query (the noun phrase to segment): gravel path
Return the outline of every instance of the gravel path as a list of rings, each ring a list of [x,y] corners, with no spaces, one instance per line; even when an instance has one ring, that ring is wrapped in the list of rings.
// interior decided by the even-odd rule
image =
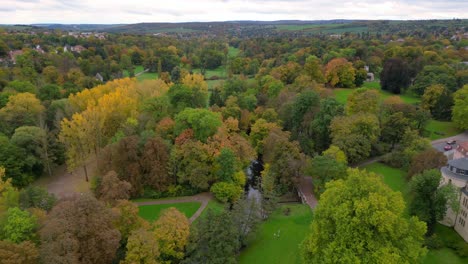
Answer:
[[[197,219],[201,214],[204,210],[208,204],[209,201],[213,198],[211,194],[206,192],[207,193],[202,193],[192,196],[176,197],[178,198],[160,200],[150,201],[141,202],[137,202],[135,203],[139,206],[144,205],[152,205],[165,204],[180,203],[195,202],[199,202],[202,204],[201,205],[192,217],[190,217],[189,221],[191,223]]]

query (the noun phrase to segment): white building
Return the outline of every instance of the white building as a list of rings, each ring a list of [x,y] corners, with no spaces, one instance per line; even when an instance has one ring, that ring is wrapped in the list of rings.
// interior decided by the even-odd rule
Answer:
[[[468,242],[468,159],[466,155],[465,147],[468,146],[468,142],[463,142],[454,150],[453,157],[455,159],[448,160],[448,165],[441,168],[441,171],[443,178],[442,184],[446,184],[450,183],[459,188],[460,192],[459,200],[460,202],[460,207],[458,212],[456,212],[451,209],[448,210],[444,219],[441,223],[445,225],[453,227],[463,238],[464,240]]]

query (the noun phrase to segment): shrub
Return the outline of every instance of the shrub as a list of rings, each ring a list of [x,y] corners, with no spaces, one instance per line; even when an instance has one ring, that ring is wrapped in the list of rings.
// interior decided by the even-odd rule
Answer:
[[[435,234],[434,234],[431,236],[426,238],[425,243],[426,246],[430,249],[439,249],[443,247],[444,245],[444,243],[441,238],[440,238]]]

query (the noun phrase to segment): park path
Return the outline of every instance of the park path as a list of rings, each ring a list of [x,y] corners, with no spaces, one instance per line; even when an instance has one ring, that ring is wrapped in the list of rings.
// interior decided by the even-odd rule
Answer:
[[[146,69],[140,72],[135,74],[135,77],[139,77],[138,76],[143,74],[149,71],[149,69]]]
[[[205,193],[201,193],[193,196],[189,196],[179,197],[171,199],[164,199],[152,201],[137,202],[135,203],[139,206],[144,205],[152,205],[165,204],[180,203],[195,202],[199,202],[202,204],[201,205],[195,213],[195,214],[190,217],[189,222],[191,223],[195,221],[201,214],[205,209],[207,207],[208,203],[213,197],[210,193],[206,192]]]
[[[313,178],[304,176],[299,180],[299,184],[297,185],[298,189],[298,191],[304,195],[305,201],[306,203],[312,210],[317,206],[318,202],[313,192],[313,188],[312,179]]]

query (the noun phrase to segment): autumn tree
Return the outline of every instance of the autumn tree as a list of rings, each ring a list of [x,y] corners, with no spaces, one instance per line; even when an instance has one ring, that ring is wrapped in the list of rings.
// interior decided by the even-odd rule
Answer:
[[[352,63],[348,62],[345,58],[335,58],[328,62],[325,68],[325,77],[327,81],[332,87],[353,88],[355,84],[354,85],[355,77],[355,70]]]
[[[325,78],[322,72],[322,71],[319,59],[315,56],[312,55],[307,58],[305,63],[304,66],[304,70],[307,75],[313,80],[317,82],[318,83],[325,83]]]
[[[184,257],[185,248],[188,243],[190,232],[189,221],[185,215],[180,212],[175,208],[172,207],[163,211],[158,219],[154,224],[154,235],[159,245],[160,256],[159,259],[165,263],[179,263]]]
[[[264,154],[263,159],[265,163],[269,164],[269,176],[273,178],[275,190],[278,194],[283,194],[291,190],[297,182],[300,176],[301,178],[305,163],[305,155],[301,151],[298,143],[294,141],[289,141],[289,133],[281,131],[279,128],[273,128],[264,141]]]
[[[188,140],[184,144],[176,146],[171,156],[171,164],[173,176],[176,176],[178,184],[187,184],[192,187],[201,190],[208,190],[212,183],[216,182],[216,177],[213,172],[213,168],[214,158],[210,152],[209,146],[199,141]]]
[[[129,237],[126,247],[127,249],[126,255],[124,260],[119,263],[122,264],[132,264],[137,263],[152,264],[156,264],[160,263],[158,260],[160,254],[158,242],[156,238],[152,232],[144,229],[138,229],[133,231]]]
[[[15,95],[10,96],[8,102],[5,107],[0,109],[0,118],[4,121],[7,126],[3,128],[3,131],[10,133],[16,128],[20,126],[27,125],[35,125],[39,124],[39,118],[45,110],[44,106],[40,102],[35,96],[34,94],[28,93],[20,93]]]
[[[142,175],[144,184],[156,190],[161,192],[166,191],[169,186],[170,185],[175,183],[169,174],[169,164],[170,156],[169,149],[166,143],[159,137],[155,137],[147,140],[144,146],[143,151],[140,162],[141,166]]]
[[[351,115],[361,113],[365,113],[374,114],[378,113],[379,108],[380,104],[380,96],[377,90],[360,88],[352,91],[347,100],[345,111],[347,115]]]
[[[468,85],[464,85],[463,88],[454,93],[454,105],[452,114],[452,119],[457,126],[461,129],[468,129]]]
[[[121,235],[121,241],[126,241],[129,237],[132,232],[142,228],[149,228],[148,223],[138,215],[138,210],[139,212],[138,206],[134,203],[127,200],[118,200],[112,210],[115,216],[113,223],[114,225],[119,231]]]
[[[91,196],[86,194],[71,197],[63,200],[53,208],[40,232],[41,236],[41,260],[46,263],[111,263],[114,258],[121,237],[120,233],[113,225],[114,216],[111,210]]]
[[[423,108],[429,111],[433,117],[439,120],[446,120],[450,119],[451,115],[451,109],[453,104],[453,100],[452,96],[448,90],[442,85],[438,84],[434,84],[426,88],[423,95],[421,104]]]
[[[416,174],[422,173],[423,171],[433,169],[437,169],[447,165],[447,157],[442,153],[437,150],[432,148],[428,148],[427,150],[421,152],[413,157],[411,163],[410,168],[409,166],[408,176],[411,177]]]
[[[100,180],[99,184],[95,191],[97,198],[105,202],[110,204],[114,204],[118,200],[125,200],[130,198],[131,184],[125,181],[121,181],[118,177],[116,171],[110,171],[103,176]]]
[[[376,142],[380,134],[380,129],[378,120],[376,116],[371,114],[358,114],[356,115],[341,117],[335,117],[330,126],[333,144],[344,151],[350,163],[354,163],[363,159],[370,155],[371,145]]]
[[[2,261],[2,263],[9,264],[34,264],[39,263],[39,254],[37,249],[34,243],[30,241],[25,241],[19,244],[7,241],[0,240],[0,258]]]
[[[392,148],[402,139],[403,135],[402,131],[406,131],[410,126],[410,121],[406,118],[402,112],[396,112],[385,119],[382,125],[382,129],[381,138],[383,142],[391,143]]]
[[[307,263],[361,262],[366,263],[416,263],[424,257],[427,251],[423,246],[426,225],[415,217],[408,219],[404,214],[405,206],[401,193],[392,191],[389,187],[385,185],[379,177],[372,173],[355,169],[349,169],[347,178],[330,182],[321,197],[321,201],[314,211],[314,219],[311,225],[311,231],[302,244],[301,248],[303,261]]]
[[[440,171],[435,169],[431,170],[428,170],[414,176],[413,177],[410,183],[410,191],[411,195],[410,210],[411,214],[418,216],[418,218],[427,223],[428,231],[427,235],[429,236],[433,234],[437,221],[443,220],[449,206],[458,204],[458,190],[450,184],[439,186],[442,178]]]

